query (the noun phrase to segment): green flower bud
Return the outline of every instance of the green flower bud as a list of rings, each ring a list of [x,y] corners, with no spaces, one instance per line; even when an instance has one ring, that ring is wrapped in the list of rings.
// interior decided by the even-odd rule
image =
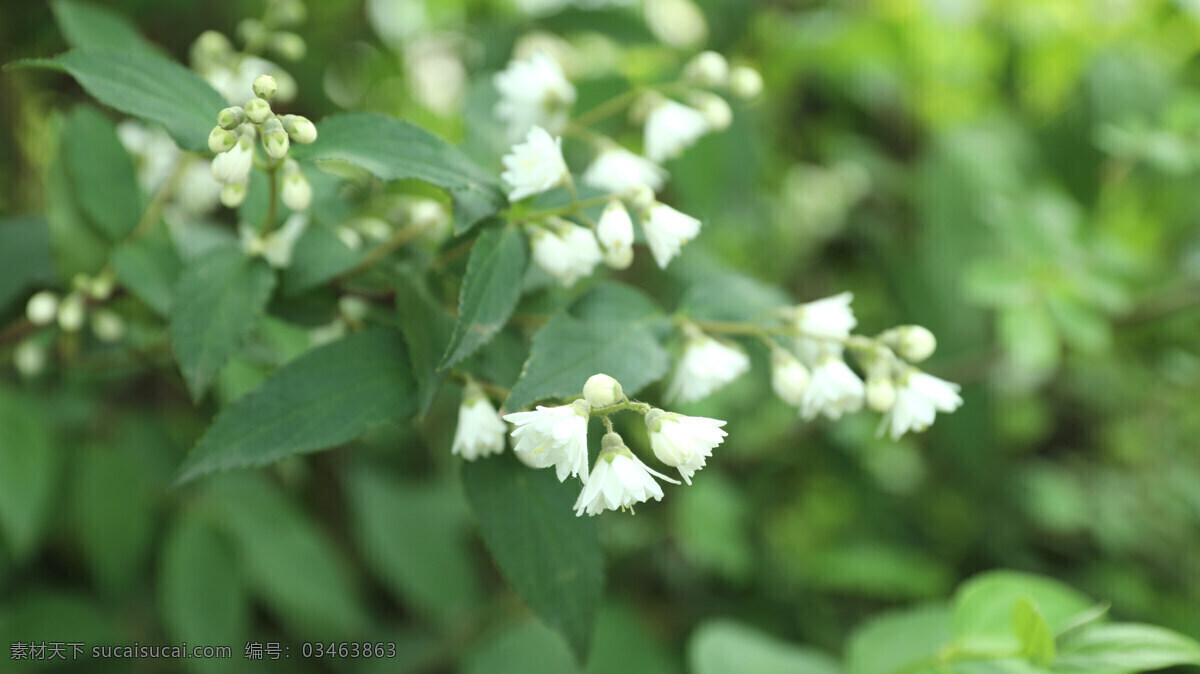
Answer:
[[[263,145],[265,151],[268,156],[274,159],[281,159],[285,157],[288,151],[290,145],[287,133],[280,128],[268,131],[264,126]]]
[[[312,186],[302,172],[296,171],[285,175],[282,180],[281,198],[285,205],[293,211],[297,212],[306,210],[312,202]]]
[[[256,78],[253,83],[253,91],[256,97],[269,101],[274,97],[278,89],[277,81],[271,76],[263,74]]]
[[[248,100],[244,107],[244,111],[247,119],[253,123],[258,124],[262,124],[271,117],[272,112],[269,103],[260,97]]]
[[[233,51],[233,47],[226,36],[216,31],[209,30],[200,34],[192,44],[190,48],[190,60],[194,68],[205,70],[225,60]]]
[[[298,143],[305,144],[309,144],[315,141],[317,137],[317,131],[314,124],[306,118],[301,116],[291,116],[290,124],[284,124],[292,140]]]
[[[242,124],[246,118],[244,110],[239,106],[234,106],[223,109],[218,115],[218,125],[223,129],[232,131]]]
[[[268,9],[268,15],[275,25],[282,26],[293,26],[301,23],[305,20],[307,13],[306,7],[301,0],[277,0]]]
[[[86,313],[84,297],[79,293],[71,293],[63,299],[59,306],[57,318],[60,328],[67,332],[77,332],[83,325]]]
[[[234,147],[237,142],[237,137],[230,131],[225,129],[220,126],[216,126],[212,130],[208,139],[208,148],[215,154],[220,154],[226,152]]]
[[[745,66],[740,66],[733,69],[730,74],[729,84],[730,90],[734,95],[742,99],[751,99],[757,97],[763,90],[763,80],[761,74],[753,68]]]
[[[294,33],[281,31],[274,34],[271,41],[271,48],[282,58],[289,61],[298,61],[302,59],[306,52],[306,44],[302,37]]]
[[[220,199],[223,205],[229,208],[235,208],[241,204],[245,199],[247,194],[247,185],[243,183],[232,183],[224,185],[220,194]]]
[[[99,309],[91,315],[91,328],[96,337],[102,342],[111,343],[119,341],[125,335],[125,323],[119,315],[108,309]]]

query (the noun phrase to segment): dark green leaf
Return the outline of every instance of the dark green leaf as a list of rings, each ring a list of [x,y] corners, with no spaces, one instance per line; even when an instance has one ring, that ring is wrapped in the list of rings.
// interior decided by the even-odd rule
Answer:
[[[294,247],[290,266],[282,273],[282,289],[284,294],[290,296],[298,295],[331,279],[349,269],[361,259],[362,254],[347,247],[343,241],[328,227],[310,223]]]
[[[90,446],[80,449],[71,457],[74,473],[71,490],[75,531],[96,584],[114,595],[127,591],[133,582],[142,578],[145,571],[144,566],[151,546],[155,516],[153,492],[146,473],[133,454],[123,447]]]
[[[1129,623],[1094,624],[1080,630],[1064,641],[1052,671],[1075,674],[1123,674],[1127,672],[1138,672],[1185,664],[1200,665],[1200,643],[1185,636],[1164,628],[1148,625]]]
[[[0,218],[0,311],[4,310],[10,303],[23,296],[26,290],[32,286],[49,282],[54,277],[50,249],[49,226],[40,218],[28,217],[24,218]]]
[[[580,661],[584,660],[589,647],[603,583],[602,552],[597,537],[595,522],[589,518],[577,518],[572,509],[580,488],[576,482],[559,483],[551,471],[532,471],[508,454],[465,464],[462,470],[464,489],[478,521],[482,537],[498,566],[514,589],[547,625],[563,634]]]
[[[119,141],[114,127],[104,115],[90,105],[75,106],[70,114],[62,141],[68,175],[75,191],[75,197],[84,215],[112,242],[120,241],[135,227],[141,215],[141,199],[131,158]]]
[[[689,670],[694,674],[721,674],[738,671],[760,674],[840,674],[840,668],[836,660],[821,652],[784,642],[750,627],[729,620],[712,620],[701,625],[691,637],[688,647]]]
[[[405,350],[397,332],[379,329],[354,334],[316,349],[276,371],[260,387],[221,412],[180,468],[178,481],[183,482],[216,470],[262,466],[292,455],[322,450],[350,441],[375,424],[406,419],[415,409],[415,388]]]
[[[182,269],[182,263],[165,229],[159,228],[143,239],[122,244],[113,251],[112,264],[119,283],[161,316],[169,316],[173,300],[173,293]]]
[[[213,251],[184,269],[175,292],[176,301],[171,311],[170,328],[175,354],[193,399],[200,400],[216,375],[254,329],[262,315],[275,285],[275,273],[263,259],[246,257],[238,248],[224,247]]]
[[[487,342],[504,326],[520,298],[521,282],[527,263],[527,255],[523,232],[513,227],[494,227],[484,231],[473,245],[459,299],[459,316],[449,345],[442,360],[441,368],[451,367],[470,355]]]
[[[78,273],[95,274],[105,266],[111,245],[97,228],[88,222],[78,202],[68,171],[65,142],[74,132],[74,121],[77,117],[73,114],[65,119],[59,133],[59,151],[47,171],[46,194],[46,218],[49,225],[54,264],[60,278],[69,281]]]
[[[16,559],[23,560],[36,549],[54,502],[60,462],[57,450],[52,441],[48,423],[30,402],[16,395],[0,390],[0,529],[8,548]]]
[[[421,128],[393,118],[371,113],[356,112],[330,116],[318,125],[319,136],[315,144],[293,148],[293,154],[297,159],[345,161],[365,169],[382,180],[417,179],[448,190],[454,201],[455,230],[460,233],[467,231],[473,224],[499,210],[505,202],[496,178],[465,156],[460,150]]]
[[[429,293],[424,280],[419,274],[406,271],[397,278],[396,297],[397,320],[404,335],[418,391],[418,415],[425,415],[432,403],[445,373],[438,370],[437,364],[453,329],[453,321]]]
[[[509,410],[515,410],[542,399],[578,395],[587,378],[597,373],[606,373],[620,381],[626,394],[631,395],[665,375],[671,361],[656,332],[666,321],[660,309],[641,292],[625,285],[607,283],[598,286],[565,311],[557,314],[534,336],[530,356],[505,405]]]
[[[1025,597],[1020,597],[1015,607],[1013,617],[1014,629],[1021,644],[1021,656],[1026,658],[1036,665],[1042,666],[1049,665],[1055,659],[1055,646],[1054,635],[1034,602]]]
[[[58,26],[69,46],[79,49],[146,52],[156,55],[160,53],[157,47],[147,41],[125,17],[94,4],[69,0],[55,0],[50,3]]]

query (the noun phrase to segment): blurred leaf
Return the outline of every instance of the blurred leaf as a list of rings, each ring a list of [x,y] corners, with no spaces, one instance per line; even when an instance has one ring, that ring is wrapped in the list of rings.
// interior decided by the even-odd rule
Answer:
[[[173,294],[183,265],[165,229],[156,229],[144,238],[122,244],[113,251],[112,264],[118,281],[134,295],[161,316],[169,316],[173,300]]]
[[[462,671],[466,674],[578,674],[582,671],[576,663],[565,643],[560,636],[535,620],[528,620],[495,636],[466,657]]]
[[[595,632],[594,643],[586,670],[588,674],[624,674],[637,671],[653,672],[657,674],[675,674],[683,668],[675,660],[683,654],[676,654],[662,643],[663,638],[654,628],[653,619],[629,605],[606,603],[599,612]]]
[[[396,306],[398,323],[404,336],[413,373],[417,384],[418,414],[424,416],[432,405],[440,384],[446,373],[438,368],[438,363],[445,350],[454,326],[453,320],[430,295],[424,278],[418,274],[406,271],[397,275]]]
[[[593,374],[606,373],[620,381],[626,394],[632,396],[649,384],[661,379],[669,368],[670,358],[655,332],[667,322],[659,308],[639,290],[623,284],[605,283],[596,286],[567,310],[555,314],[533,337],[530,356],[505,405],[508,410],[516,410],[544,398],[577,396],[585,381]]]
[[[296,159],[345,161],[367,170],[382,180],[417,179],[448,190],[454,202],[455,229],[457,233],[463,233],[480,220],[493,214],[505,204],[498,181],[488,172],[473,162],[454,146],[421,128],[400,120],[371,113],[354,112],[335,115],[322,120],[318,125],[319,137],[312,145],[294,147],[293,153]]]
[[[1116,624],[1094,624],[1081,630],[1063,641],[1059,657],[1053,668],[1054,673],[1121,674],[1127,672],[1138,672],[1185,664],[1200,665],[1200,643],[1167,629],[1143,624],[1120,623]]]
[[[1076,591],[1052,579],[1013,571],[996,571],[977,575],[960,586],[955,595],[954,627],[956,635],[966,647],[982,650],[1016,650],[1023,645],[1014,628],[1013,616],[1019,601],[1030,601],[1034,603],[1052,632],[1056,633],[1075,615],[1091,608],[1094,602]]]
[[[50,231],[46,221],[36,217],[0,217],[0,311],[5,310],[11,302],[21,297],[29,287],[50,282],[53,278],[53,268],[50,246]]]
[[[183,482],[216,470],[262,466],[295,454],[314,452],[348,442],[372,426],[389,421],[400,421],[413,413],[416,404],[415,387],[404,347],[397,333],[383,328],[359,332],[318,348],[276,371],[257,389],[221,412],[180,468],[177,481]]]
[[[813,550],[806,564],[811,570],[811,583],[817,587],[887,598],[921,598],[941,595],[952,582],[943,563],[925,556],[921,553],[881,541],[858,542],[825,549]]]
[[[71,484],[72,524],[96,584],[115,596],[127,591],[133,583],[143,577],[145,563],[150,551],[157,512],[154,508],[154,493],[145,472],[135,458],[124,448],[95,446],[78,449],[71,458],[74,471]]]
[[[60,460],[50,432],[50,427],[40,411],[24,398],[0,389],[0,528],[11,554],[20,562],[36,550],[54,503]]]
[[[795,304],[794,300],[777,287],[765,284],[748,276],[733,272],[706,273],[687,288],[679,304],[679,311],[694,319],[744,322],[758,320],[775,309]]]
[[[1054,635],[1034,602],[1025,597],[1021,597],[1015,606],[1012,624],[1021,644],[1021,655],[1036,665],[1043,666],[1049,665],[1055,658],[1055,646]]]
[[[469,356],[490,340],[506,323],[520,297],[522,280],[527,264],[527,256],[524,232],[518,227],[498,226],[485,229],[473,245],[465,276],[462,283],[459,301],[459,314],[450,343],[439,368],[448,368]]]
[[[215,250],[185,268],[176,287],[176,298],[170,317],[171,336],[175,354],[193,400],[200,401],[214,377],[254,329],[264,312],[276,282],[275,273],[264,259],[247,257],[239,248],[225,247]]]
[[[0,612],[0,636],[5,643],[70,641],[88,644],[120,644],[128,635],[122,631],[109,610],[90,597],[73,591],[47,588],[27,590],[5,602]],[[109,668],[100,669],[101,662],[95,662],[95,671],[114,671]],[[90,657],[90,650],[84,650],[86,654]],[[8,662],[10,658],[7,653],[5,658]],[[70,656],[69,646],[66,653]]]
[[[1038,374],[1045,374],[1056,368],[1060,359],[1061,345],[1059,333],[1049,312],[1042,304],[1035,304],[1005,308],[999,312],[997,328],[999,340],[1016,365],[1025,370]]]
[[[88,221],[79,204],[69,175],[65,145],[74,132],[76,115],[72,114],[65,118],[58,134],[59,147],[56,156],[47,169],[46,188],[46,217],[50,230],[50,238],[55,267],[61,280],[69,281],[78,273],[94,274],[102,269],[107,261],[110,245],[101,232]]]
[[[59,28],[65,40],[70,47],[83,49],[140,52],[160,55],[158,48],[144,38],[133,24],[124,17],[105,8],[89,3],[70,0],[53,0],[50,4]]]
[[[112,243],[121,240],[137,225],[142,213],[141,198],[132,160],[118,139],[114,126],[103,114],[90,105],[78,105],[72,111],[68,119],[63,140],[64,157],[77,202],[85,215]]]
[[[744,497],[738,488],[719,471],[711,471],[687,489],[681,490],[671,502],[671,512],[677,541],[684,556],[694,564],[729,579],[745,581],[753,571],[752,547],[749,538],[750,528],[747,519],[748,513]]]
[[[356,540],[368,564],[396,595],[417,611],[447,623],[475,606],[482,593],[467,545],[466,513],[454,493],[443,487],[401,482],[365,466],[359,466],[348,474],[347,491]]]
[[[247,639],[250,615],[250,605],[230,542],[208,524],[185,511],[178,519],[162,545],[158,579],[159,609],[166,634],[173,643],[189,642],[195,644],[229,645],[235,649]],[[217,660],[195,659],[186,663],[197,671],[220,671],[228,665]]]
[[[692,674],[722,674],[730,672],[741,672],[757,674],[840,674],[841,668],[835,659],[819,651],[794,645],[777,639],[748,626],[730,620],[718,619],[701,624],[693,634],[688,645],[688,657]]]
[[[322,284],[348,270],[362,258],[362,253],[352,250],[328,227],[314,224],[310,224],[295,245],[290,265],[282,272],[281,279],[283,293],[290,296],[298,295]]]
[[[122,112],[162,125],[181,148],[198,152],[207,152],[207,138],[215,123],[217,113],[227,105],[226,101],[198,75],[175,62],[149,52],[126,52],[86,49],[74,49],[50,59],[28,60],[14,64],[64,70],[73,76],[86,91],[102,103]]]
[[[917,664],[935,657],[943,646],[951,641],[953,634],[953,620],[950,608],[936,603],[913,609],[889,612],[873,618],[852,634],[847,645],[846,674],[893,674],[899,671],[910,671],[916,674],[925,672]]]
[[[603,553],[598,542],[594,519],[576,517],[572,509],[579,488],[574,482],[563,484],[558,482],[551,471],[534,471],[520,463],[514,456],[506,455],[467,463],[461,468],[464,489],[478,521],[481,535],[498,566],[514,589],[548,626],[564,634],[578,660],[584,660],[589,649],[603,583]]]

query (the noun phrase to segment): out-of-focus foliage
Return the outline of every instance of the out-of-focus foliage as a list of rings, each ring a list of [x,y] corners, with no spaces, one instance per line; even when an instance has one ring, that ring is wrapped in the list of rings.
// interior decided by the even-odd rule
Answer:
[[[0,623],[0,641],[231,645],[238,664],[247,642],[290,646],[290,659],[247,664],[256,671],[580,672],[567,641],[529,610],[588,615],[558,629],[585,643],[598,604],[587,672],[1125,672],[1196,661],[1195,644],[1160,629],[1200,638],[1200,91],[1200,4],[1190,0],[880,0],[876,2],[697,0],[705,31],[691,35],[655,14],[692,0],[630,2],[374,1],[310,3],[292,108],[315,120],[351,109],[410,120],[463,147],[463,161],[497,170],[506,145],[490,78],[513,54],[552,49],[577,87],[584,111],[637,83],[664,79],[703,46],[758,67],[765,77],[765,95],[738,108],[730,130],[707,136],[670,168],[672,203],[705,222],[704,234],[663,274],[642,258],[622,277],[648,290],[657,305],[735,312],[719,291],[758,280],[807,301],[849,288],[868,333],[902,322],[929,326],[940,342],[928,371],[964,384],[965,405],[924,434],[880,440],[872,417],[806,424],[771,394],[763,362],[726,390],[680,411],[729,420],[729,436],[691,487],[637,512],[572,523],[599,527],[606,577],[603,598],[516,595],[504,579],[525,551],[487,555],[481,542],[508,517],[503,493],[485,493],[492,523],[472,516],[462,483],[514,464],[463,466],[449,454],[460,390],[431,367],[454,336],[418,282],[400,298],[364,282],[360,297],[440,333],[405,332],[410,351],[371,361],[371,332],[334,354],[314,330],[342,315],[361,321],[320,287],[359,261],[333,234],[350,201],[385,221],[401,200],[437,192],[407,179],[381,186],[343,166],[344,182],[313,172],[315,228],[294,254],[321,261],[280,275],[274,301],[248,295],[227,320],[270,312],[256,327],[215,363],[205,343],[184,380],[156,330],[182,292],[207,288],[183,274],[184,259],[219,258],[233,219],[119,245],[155,190],[131,191],[133,162],[115,140],[123,97],[87,80],[102,64],[59,57],[83,85],[41,70],[7,70],[0,78]],[[179,468],[220,409],[240,399],[240,411],[216,416],[213,467],[264,464],[251,441],[240,447],[237,414],[271,414],[269,393],[290,390],[281,366],[370,371],[414,358],[412,388],[327,401],[310,391],[305,418],[362,412],[362,428],[428,408],[417,424],[373,426],[362,439],[329,452],[174,486]],[[26,379],[12,366],[29,331],[22,318],[30,294],[104,267],[109,251],[124,292],[111,303],[129,326],[119,345],[39,332],[46,373]],[[246,2],[104,2],[150,38],[135,48],[186,63],[188,46],[204,27],[234,34]],[[98,31],[125,49],[133,39],[99,19],[73,26],[60,4],[13,3],[0,10],[0,62],[55,55]],[[495,382],[513,383],[529,353],[511,326],[467,360]],[[86,661],[66,662],[59,671],[232,671],[218,661]],[[213,121],[173,117],[174,70],[153,94],[176,141],[196,149]],[[393,642],[388,659],[302,658],[302,642]],[[516,315],[540,316],[577,300],[558,288],[522,297]],[[383,159],[377,177],[433,180],[397,156]],[[538,391],[513,390],[519,405],[554,390],[561,363],[548,362]],[[631,380],[667,366],[649,346],[629,367]],[[303,437],[288,450],[302,453],[350,439]],[[261,222],[267,207],[249,198],[242,218]],[[972,664],[975,651],[1012,652],[1015,657]],[[613,119],[606,131],[636,143],[636,133]],[[597,559],[566,560],[590,573]]]

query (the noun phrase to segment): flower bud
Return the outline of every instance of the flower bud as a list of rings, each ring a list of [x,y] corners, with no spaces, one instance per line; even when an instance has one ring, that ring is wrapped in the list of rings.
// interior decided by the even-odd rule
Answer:
[[[47,360],[47,350],[43,345],[32,339],[26,339],[13,350],[13,364],[17,371],[24,377],[35,377],[44,370]]]
[[[115,278],[109,273],[100,273],[102,274],[88,280],[84,290],[91,298],[102,301],[108,299],[111,295],[115,286]]]
[[[245,200],[247,193],[247,185],[244,183],[231,183],[223,186],[220,195],[220,199],[222,204],[229,208],[236,208]]]
[[[336,230],[337,237],[351,250],[357,250],[361,248],[363,244],[362,236],[355,230],[346,226],[339,226]]]
[[[625,399],[620,383],[611,376],[604,374],[595,374],[588,379],[583,388],[584,399],[594,408],[600,408],[612,406]]]
[[[732,122],[733,114],[731,107],[721,96],[707,92],[693,92],[689,100],[692,106],[699,110],[712,130],[719,131],[727,129]]]
[[[221,154],[233,148],[237,142],[237,135],[219,125],[213,128],[208,139],[208,146],[211,152],[215,154]]]
[[[370,306],[367,301],[360,297],[348,295],[344,295],[338,299],[338,305],[340,313],[348,319],[352,321],[361,322],[368,314],[370,310]]]
[[[237,32],[244,42],[248,44],[261,44],[267,39],[268,33],[266,28],[260,20],[253,18],[245,18],[237,25]]]
[[[284,124],[288,134],[293,141],[303,144],[309,144],[315,141],[317,137],[317,131],[314,124],[306,118],[301,116],[293,116],[289,124]]]
[[[687,80],[706,87],[714,87],[723,86],[727,83],[729,76],[729,66],[724,56],[714,51],[704,51],[693,57],[685,67],[684,76]]]
[[[289,148],[289,141],[287,133],[281,128],[269,130],[264,126],[263,142],[263,146],[267,155],[274,159],[281,159],[285,157]]]
[[[629,214],[619,200],[609,203],[602,214],[598,224],[597,237],[604,250],[606,265],[616,269],[624,269],[629,267],[633,258],[633,251],[632,246],[634,238],[633,227]]]
[[[192,44],[190,48],[190,59],[193,66],[200,70],[206,70],[213,65],[222,61],[233,52],[233,46],[223,34],[209,29],[200,34]]]
[[[643,183],[635,186],[630,192],[628,196],[628,201],[633,210],[638,213],[644,218],[646,214],[656,202],[654,191],[647,185]]]
[[[781,348],[773,348],[772,353],[772,387],[777,396],[789,405],[800,406],[805,392],[810,384],[811,376],[807,369],[795,356]]]
[[[252,86],[255,96],[266,101],[270,101],[275,95],[278,89],[276,81],[272,76],[264,74],[257,77],[254,81]]]
[[[214,178],[219,182],[227,184],[247,183],[253,164],[253,148],[252,141],[246,136],[242,136],[236,146],[229,151],[218,155],[212,160],[211,171]]]
[[[877,412],[884,413],[892,408],[896,400],[896,392],[895,387],[891,379],[886,377],[869,377],[865,386],[865,397],[868,407]]]
[[[59,306],[59,296],[52,291],[44,290],[33,295],[29,300],[26,307],[26,315],[29,321],[36,325],[47,325],[55,319]]]
[[[285,175],[282,180],[282,200],[287,207],[293,211],[304,211],[310,206],[313,194],[311,185],[302,172],[296,171]]]
[[[244,112],[248,120],[256,124],[263,124],[271,115],[271,111],[270,104],[265,100],[261,98],[253,98],[246,102],[244,108]]]
[[[269,12],[276,25],[285,26],[293,26],[301,23],[305,20],[307,13],[306,7],[301,0],[276,0],[269,8]]]
[[[119,315],[108,309],[99,309],[91,317],[91,328],[96,337],[101,341],[111,343],[119,341],[125,335],[125,323]]]
[[[298,61],[302,59],[306,52],[306,44],[302,37],[294,33],[281,31],[276,33],[272,38],[271,45],[272,49],[284,59],[290,61]]]
[[[898,338],[895,347],[899,355],[910,362],[916,363],[924,360],[933,354],[936,349],[936,339],[932,332],[922,326],[912,325],[897,327]]]
[[[238,106],[224,108],[218,115],[218,126],[224,129],[231,131],[239,126],[245,121],[246,117],[244,109]]]
[[[77,332],[82,326],[85,319],[85,304],[82,294],[74,292],[65,297],[59,305],[57,318],[60,328],[67,332]]]
[[[761,74],[756,70],[747,66],[739,66],[731,70],[729,81],[730,91],[736,96],[745,100],[756,98],[763,90],[763,80]]]

